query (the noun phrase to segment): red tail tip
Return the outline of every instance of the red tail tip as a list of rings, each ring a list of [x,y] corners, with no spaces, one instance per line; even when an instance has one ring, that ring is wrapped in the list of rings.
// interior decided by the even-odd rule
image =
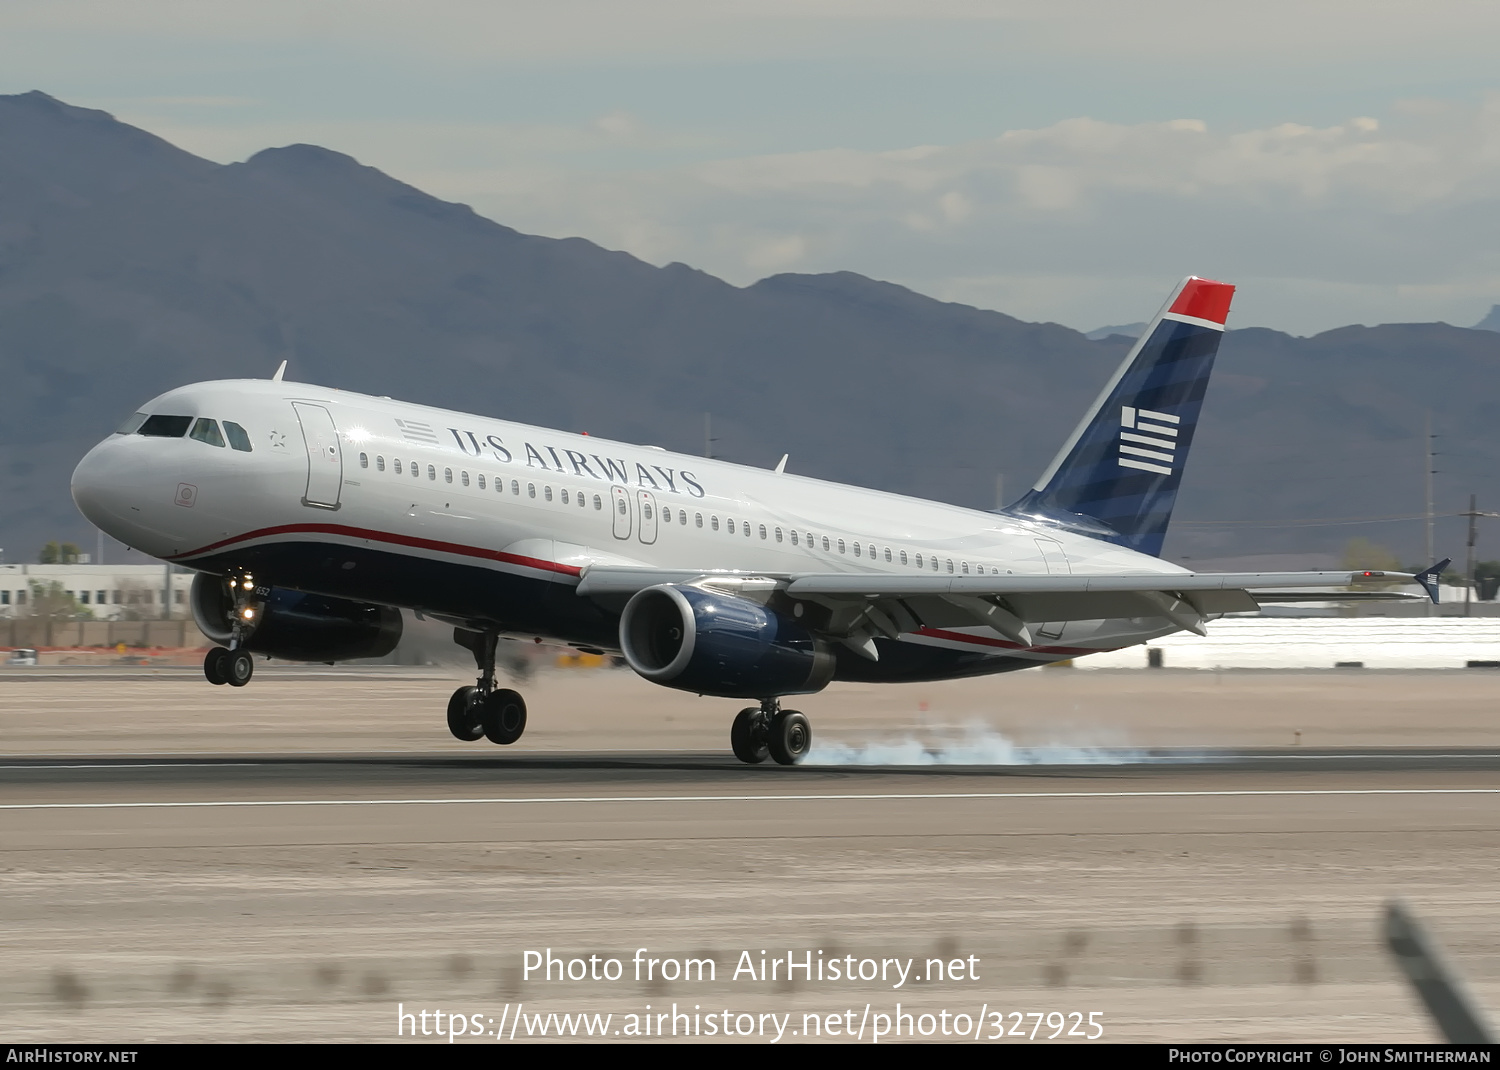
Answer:
[[[1168,312],[1209,321],[1222,325],[1226,322],[1235,286],[1212,280],[1190,277],[1185,283]]]

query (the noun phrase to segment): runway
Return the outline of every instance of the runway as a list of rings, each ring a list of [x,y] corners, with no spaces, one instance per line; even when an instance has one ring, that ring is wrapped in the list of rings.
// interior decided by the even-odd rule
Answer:
[[[1490,724],[1494,683],[1460,675],[1220,680],[1136,673],[1105,689],[1131,729],[1110,739],[1068,737],[1076,761],[1053,762],[1058,740],[992,717],[1006,763],[956,764],[950,745],[967,714],[906,694],[884,709],[863,690],[804,701],[816,729],[845,743],[839,761],[868,759],[868,740],[901,737],[938,765],[743,767],[713,745],[723,712],[620,676],[538,679],[534,747],[505,750],[441,738],[429,708],[453,683],[441,675],[359,680],[286,676],[238,696],[183,680],[0,680],[8,752],[0,760],[0,910],[11,968],[0,984],[0,1026],[11,1039],[394,1039],[397,1002],[499,1017],[524,1003],[539,1010],[625,1014],[672,1002],[798,1015],[874,1007],[1102,1012],[1108,1039],[1430,1039],[1430,1027],[1380,947],[1376,927],[1383,901],[1400,895],[1431,925],[1482,997],[1500,1007],[1500,776],[1500,736]],[[729,978],[744,951],[763,952],[921,960],[974,957],[978,979],[907,986]],[[715,981],[546,981],[524,976],[525,952],[549,948],[561,956],[703,956],[718,964]],[[1293,719],[1330,746],[1257,746],[1233,706],[1273,687],[1282,697],[1262,720]],[[1028,694],[1035,712],[1093,699],[1097,681],[1038,672],[1010,692]],[[363,729],[330,748],[328,711],[354,694]],[[1401,701],[1425,724],[1421,746],[1397,731]],[[1210,687],[1227,701],[1185,702]]]

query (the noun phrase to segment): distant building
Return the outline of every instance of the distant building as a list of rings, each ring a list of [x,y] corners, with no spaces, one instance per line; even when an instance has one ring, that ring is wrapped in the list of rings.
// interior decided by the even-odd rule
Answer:
[[[97,620],[149,620],[190,618],[188,599],[194,573],[165,565],[23,564],[0,564],[0,619],[14,619],[32,616],[38,590],[47,590],[54,583],[84,611]]]

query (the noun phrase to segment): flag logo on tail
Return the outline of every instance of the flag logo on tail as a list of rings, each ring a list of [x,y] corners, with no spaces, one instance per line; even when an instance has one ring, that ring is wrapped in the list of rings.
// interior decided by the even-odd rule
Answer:
[[[1122,467],[1166,475],[1172,474],[1177,443],[1179,416],[1128,406],[1122,406],[1118,464]]]

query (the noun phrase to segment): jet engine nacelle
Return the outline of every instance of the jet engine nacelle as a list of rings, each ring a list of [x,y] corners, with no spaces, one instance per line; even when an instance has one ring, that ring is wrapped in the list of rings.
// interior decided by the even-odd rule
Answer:
[[[394,650],[402,634],[402,617],[399,609],[272,587],[264,594],[257,588],[255,624],[244,644],[247,650],[281,659],[312,662],[330,662],[384,656]],[[216,643],[227,644],[231,637],[230,617],[234,607],[233,595],[223,578],[200,573],[193,581],[190,601],[194,618],[201,631]]]
[[[627,604],[620,622],[621,649],[628,663],[642,677],[662,685],[703,694],[737,698],[764,698],[820,691],[832,677],[836,659],[804,626],[756,602],[689,586],[661,585],[638,591]]]

